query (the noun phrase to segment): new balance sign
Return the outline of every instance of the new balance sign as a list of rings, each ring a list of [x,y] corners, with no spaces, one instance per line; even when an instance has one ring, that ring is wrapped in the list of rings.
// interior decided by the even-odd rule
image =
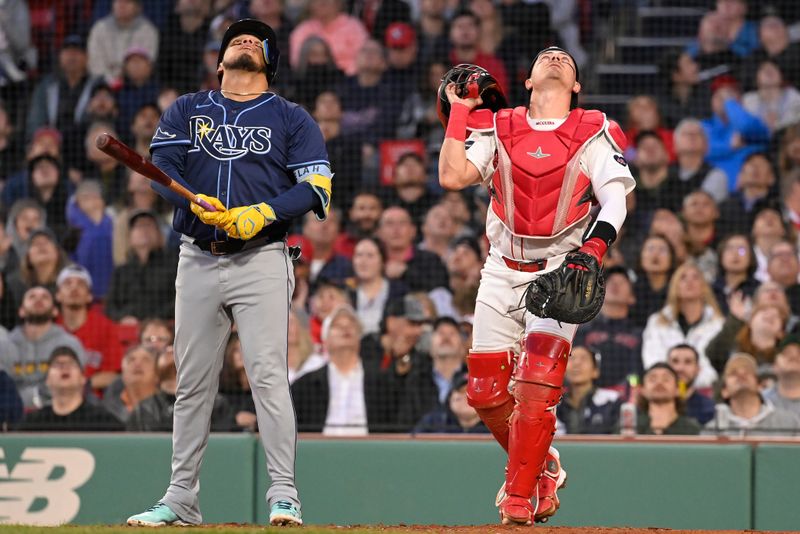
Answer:
[[[34,525],[56,525],[66,523],[74,519],[80,510],[80,498],[77,492],[93,475],[95,468],[95,458],[89,451],[79,448],[61,448],[27,447],[14,465],[7,463],[4,449],[0,447],[0,523],[16,523]]]

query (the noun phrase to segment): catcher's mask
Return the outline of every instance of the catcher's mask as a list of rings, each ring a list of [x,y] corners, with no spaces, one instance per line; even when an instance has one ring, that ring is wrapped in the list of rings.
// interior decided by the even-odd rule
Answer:
[[[258,38],[261,42],[263,55],[266,65],[266,76],[270,85],[277,75],[278,63],[280,54],[277,44],[277,37],[273,29],[265,23],[255,19],[242,19],[230,25],[227,29],[222,39],[218,57],[217,65],[221,65],[226,50],[231,41],[237,36],[245,34],[252,35]],[[223,76],[221,69],[218,73],[218,77],[221,83]]]
[[[482,103],[475,109],[489,109],[495,112],[508,106],[507,100],[497,80],[486,70],[476,65],[470,64],[459,64],[448,71],[442,78],[438,91],[437,106],[437,113],[442,124],[446,129],[451,107],[444,89],[451,83],[456,84],[456,95],[462,98],[474,98],[481,97]]]
[[[580,82],[579,74],[579,70],[576,62],[573,56],[567,51],[557,46],[551,46],[544,49],[537,53],[530,65],[528,71],[528,77],[530,77],[535,64],[542,54],[550,52],[561,52],[569,56],[574,67],[575,73],[575,81]],[[574,109],[578,107],[578,93],[573,92],[570,103],[570,110]],[[530,89],[528,92],[529,101],[532,91]]]

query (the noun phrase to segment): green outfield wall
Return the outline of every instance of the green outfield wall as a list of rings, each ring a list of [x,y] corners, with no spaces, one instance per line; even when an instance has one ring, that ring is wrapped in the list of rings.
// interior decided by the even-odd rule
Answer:
[[[567,488],[561,491],[562,508],[552,525],[628,526],[707,529],[795,529],[800,523],[796,489],[800,483],[800,445],[721,442],[568,442],[557,443],[569,475]],[[477,440],[335,440],[309,439],[298,442],[297,482],[304,504],[304,518],[308,523],[359,524],[375,523],[483,524],[497,521],[494,497],[500,483],[505,457],[494,442]],[[91,523],[116,523],[154,503],[166,491],[172,442],[168,435],[39,435],[7,434],[0,436],[0,521],[36,524]],[[201,504],[205,522],[266,522],[267,509],[264,500],[267,478],[264,456],[258,442],[250,435],[215,435],[210,439],[201,477]]]

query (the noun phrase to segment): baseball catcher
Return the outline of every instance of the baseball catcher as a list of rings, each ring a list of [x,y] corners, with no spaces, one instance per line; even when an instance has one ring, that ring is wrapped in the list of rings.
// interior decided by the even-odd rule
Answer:
[[[601,112],[576,107],[581,86],[576,62],[565,50],[553,47],[540,51],[532,61],[525,84],[530,96],[528,106],[510,109],[491,74],[477,66],[459,65],[446,74],[439,89],[439,111],[447,130],[439,161],[440,185],[454,191],[475,185],[488,187],[491,199],[485,226],[491,250],[483,268],[474,317],[473,345],[467,360],[469,375],[467,398],[508,455],[505,479],[496,500],[503,524],[528,524],[547,521],[560,507],[557,491],[567,480],[557,451],[551,445],[556,425],[555,409],[560,400],[566,364],[577,325],[595,317],[603,302],[604,284],[600,269],[607,249],[613,242],[626,216],[625,197],[635,184],[622,153],[626,138],[618,126]],[[601,206],[594,218],[591,206]]]

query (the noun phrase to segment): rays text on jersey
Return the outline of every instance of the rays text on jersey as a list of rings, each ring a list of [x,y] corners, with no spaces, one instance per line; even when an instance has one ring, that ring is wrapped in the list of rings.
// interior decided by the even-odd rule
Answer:
[[[223,161],[237,159],[249,153],[262,155],[268,153],[271,148],[271,129],[266,127],[248,127],[224,124],[217,126],[212,118],[200,115],[191,117],[190,122],[192,146],[189,152],[196,152],[202,150],[215,159]]]

